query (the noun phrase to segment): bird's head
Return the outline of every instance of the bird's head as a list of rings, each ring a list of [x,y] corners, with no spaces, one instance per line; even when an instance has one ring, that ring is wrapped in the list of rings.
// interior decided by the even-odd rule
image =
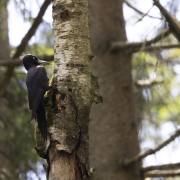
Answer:
[[[32,55],[25,55],[22,60],[23,62],[23,64],[26,70],[28,70],[32,67],[37,66],[40,64],[37,57]]]

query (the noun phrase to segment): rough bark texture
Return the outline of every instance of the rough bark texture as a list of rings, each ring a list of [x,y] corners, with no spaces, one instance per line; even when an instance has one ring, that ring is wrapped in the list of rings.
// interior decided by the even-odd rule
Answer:
[[[137,130],[137,124],[135,118],[134,105],[134,101],[132,89],[131,64],[131,55],[129,55],[124,52],[109,52],[108,50],[111,43],[115,41],[126,41],[125,25],[124,22],[122,8],[122,1],[120,0],[109,1],[99,0],[89,0],[90,12],[90,22],[93,52],[95,56],[93,60],[94,65],[93,68],[95,74],[99,79],[100,92],[103,98],[103,103],[99,104],[93,105],[91,113],[90,134],[91,143],[90,150],[91,153],[90,160],[91,167],[95,169],[94,173],[92,175],[92,179],[97,180],[139,180],[140,176],[138,164],[134,164],[128,167],[121,166],[123,162],[139,153],[138,137]]]
[[[48,108],[48,117],[50,141],[48,152],[48,163],[49,165],[48,170],[49,174],[48,176],[49,180],[75,180],[88,179],[88,129],[89,115],[92,98],[91,91],[92,92],[89,56],[89,38],[88,15],[88,4],[86,0],[54,0],[53,5],[53,12],[55,43],[54,47],[55,51],[55,55],[54,56],[56,64],[53,81],[54,90],[49,93]]]

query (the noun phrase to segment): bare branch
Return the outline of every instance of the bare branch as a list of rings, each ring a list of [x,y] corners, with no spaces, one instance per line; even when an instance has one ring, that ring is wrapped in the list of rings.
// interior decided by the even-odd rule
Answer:
[[[170,45],[161,45],[159,46],[157,45],[146,47],[143,49],[141,50],[144,51],[149,51],[147,52],[154,51],[164,50],[171,49],[180,48],[180,44],[172,44]]]
[[[46,61],[53,61],[54,59],[54,55],[42,55],[37,57],[40,59]]]
[[[167,64],[172,65],[174,65],[172,66],[180,64],[180,60],[175,58],[169,58],[159,61],[160,65],[161,64],[169,65]]]
[[[168,164],[160,165],[152,166],[148,166],[143,168],[142,170],[144,173],[148,171],[161,170],[169,170],[180,169],[180,163],[172,163]]]
[[[156,177],[173,177],[180,176],[180,172],[179,171],[177,172],[160,172],[148,173],[144,174],[144,177],[153,177],[151,178]]]
[[[35,33],[41,22],[42,22],[43,16],[45,14],[46,10],[51,2],[53,0],[45,0],[40,9],[38,14],[34,20],[33,24],[32,25],[22,40],[20,44],[17,48],[15,53],[12,58],[14,59],[19,57],[25,49],[26,48],[29,41]]]
[[[114,42],[111,47],[110,51],[113,52],[122,51],[130,53],[135,53],[141,51],[148,51],[148,52],[152,51],[156,51],[170,49],[180,48],[180,44],[163,45],[150,45],[144,44],[144,45],[143,47],[141,43],[128,43]]]
[[[5,60],[1,60],[0,62],[0,66],[14,66],[12,67],[17,66],[18,66],[22,63],[20,59],[9,59]]]
[[[173,141],[173,140],[179,136],[180,136],[180,129],[178,130],[171,136],[166,140],[160,144],[160,145],[153,149],[151,149],[145,152],[140,154],[129,160],[125,160],[127,161],[123,163],[125,164],[123,165],[127,166],[135,162],[140,161],[146,157],[155,153],[163,148]]]
[[[137,80],[135,83],[135,85],[139,88],[146,88],[151,87],[155,85],[163,83],[163,80],[153,79],[155,80],[149,79],[145,79],[143,80]]]
[[[12,60],[14,59],[2,60],[0,62],[0,66],[14,66],[12,67],[16,66],[20,66],[22,63],[21,59],[17,58],[17,59]],[[45,61],[53,61],[54,60],[54,56],[52,55],[50,56],[44,55],[42,56],[38,56],[39,58]]]
[[[135,24],[141,21],[148,15],[151,10],[152,10],[153,6],[143,15],[143,16],[139,18]]]
[[[169,25],[169,27],[174,36],[178,39],[179,42],[180,40],[180,25],[176,18],[171,15],[160,3],[159,0],[153,0],[155,6],[156,5],[158,7],[161,13],[164,17],[168,23]]]
[[[148,16],[148,17],[160,20],[163,20],[161,19],[163,18],[159,17],[152,16],[147,13],[145,13],[141,11],[132,5],[127,1],[124,1],[127,6],[132,9],[136,12],[144,17],[144,16]]]
[[[149,41],[145,41],[146,45],[150,45],[159,41],[163,39],[169,35],[171,33],[169,29],[166,29],[164,30],[156,36],[150,40]]]
[[[180,64],[180,60],[175,57],[169,57],[167,58],[158,60],[158,65],[166,66],[169,65],[176,66],[174,65],[179,65]],[[140,66],[145,68],[148,67],[153,67],[157,66],[157,61],[156,63],[154,62],[155,63],[151,62],[146,62],[143,64],[141,64],[135,65],[139,67]]]
[[[149,46],[161,40],[166,37],[170,34],[170,31],[169,30],[165,30],[150,40],[143,42],[128,43],[120,42],[113,42],[111,45],[110,51],[112,52],[121,51],[121,50],[124,51],[133,52],[131,53],[137,52],[141,50],[143,51],[144,50],[150,48],[148,49],[152,49],[152,46]]]

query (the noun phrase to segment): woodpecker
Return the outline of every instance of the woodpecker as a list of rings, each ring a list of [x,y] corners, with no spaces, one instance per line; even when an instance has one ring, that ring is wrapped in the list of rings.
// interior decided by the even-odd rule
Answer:
[[[47,139],[47,125],[46,114],[44,106],[44,101],[43,101],[45,93],[49,90],[49,86],[48,83],[49,81],[47,75],[46,69],[42,66],[40,65],[40,61],[36,56],[32,55],[25,55],[23,58],[23,64],[27,72],[26,82],[28,93],[29,109],[31,110],[32,114],[31,119],[33,119],[37,120],[38,126],[38,128],[41,134],[44,139]]]

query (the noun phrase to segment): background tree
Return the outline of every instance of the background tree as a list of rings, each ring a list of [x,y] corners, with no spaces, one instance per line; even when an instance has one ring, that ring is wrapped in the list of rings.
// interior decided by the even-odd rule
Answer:
[[[140,179],[139,166],[138,162],[127,168],[121,166],[123,162],[139,153],[139,149],[137,129],[138,128],[135,116],[134,98],[132,90],[131,61],[131,54],[127,51],[114,52],[110,50],[111,43],[115,41],[126,42],[127,38],[126,39],[125,24],[123,14],[123,1],[119,1],[119,0],[112,2],[97,0],[99,1],[90,1],[91,31],[94,59],[93,58],[95,72],[98,77],[100,90],[103,100],[102,104],[94,105],[91,114],[92,121],[91,128],[91,134],[92,140],[91,151],[92,157],[91,162],[93,167],[95,167],[94,179],[118,179],[131,180]]]
[[[124,124],[120,121],[122,116],[124,121],[123,111],[128,116],[132,110],[127,113],[124,108],[129,108],[131,100],[129,100],[126,106],[120,107],[117,111],[118,115],[119,125],[114,123],[113,118],[115,114],[118,98],[121,99],[120,104],[125,102],[120,98],[122,93],[123,92],[116,92],[119,87],[123,86],[124,81],[119,83],[118,82],[118,78],[123,78],[123,74],[116,75],[115,70],[120,74],[125,69],[126,75],[128,71],[125,67],[126,61],[121,66],[116,64],[118,60],[114,61],[110,60],[106,62],[106,57],[110,53],[114,55],[113,57],[120,56],[119,59],[122,62],[121,58],[125,59],[127,52],[128,56],[132,53],[145,50],[146,51],[151,51],[151,55],[140,53],[134,57],[145,57],[149,60],[155,60],[154,67],[151,66],[153,70],[155,69],[156,78],[151,79],[147,77],[151,75],[152,71],[145,71],[148,69],[142,69],[142,75],[135,68],[136,75],[140,75],[141,79],[136,82],[136,86],[143,88],[138,90],[139,98],[138,104],[144,104],[147,98],[151,98],[151,95],[156,95],[153,99],[159,102],[151,108],[156,111],[156,116],[152,110],[154,116],[153,119],[158,117],[158,113],[159,111],[158,106],[165,107],[162,103],[163,97],[160,98],[156,96],[158,92],[151,91],[151,87],[162,84],[162,73],[167,71],[167,78],[173,71],[168,72],[168,69],[164,69],[159,72],[156,70],[157,66],[156,62],[158,58],[162,57],[163,48],[171,48],[178,47],[180,44],[170,45],[153,45],[157,42],[169,35],[169,31],[164,30],[154,38],[143,43],[126,43],[121,39],[116,39],[113,37],[122,31],[122,19],[121,22],[121,31],[116,32],[118,25],[112,24],[112,19],[108,20],[112,17],[110,14],[112,9],[113,14],[116,18],[114,20],[118,19],[115,13],[120,11],[114,9],[120,7],[116,4],[113,10],[112,3],[110,11],[110,5],[106,5],[106,3],[91,2],[92,14],[91,12],[92,24],[95,27],[92,32],[93,42],[95,53],[94,69],[99,77],[100,90],[105,101],[110,91],[110,101],[112,104],[106,109],[98,105],[92,112],[92,136],[94,145],[91,146],[91,151],[95,153],[92,156],[92,166],[95,168],[94,179],[107,179],[121,177],[136,163],[141,162],[142,159],[158,151],[167,145],[179,135],[179,131],[177,131],[165,141],[151,151],[147,151],[141,155],[134,156],[134,158],[127,160],[129,158],[124,155],[120,157],[121,152],[126,151],[129,156],[130,153],[125,145],[126,140],[126,134],[130,138],[129,134],[133,134],[133,131],[128,131],[132,133],[125,132],[127,127],[132,127],[130,124],[126,126],[125,125],[131,122],[129,117]],[[153,174],[148,174],[147,171],[151,169],[155,170],[157,168],[158,170],[162,167],[160,164],[160,167],[156,166],[150,168],[146,168],[142,172],[139,168],[143,176],[156,177],[164,177],[178,175],[177,171],[172,172],[165,171],[167,172],[150,172]],[[156,4],[160,9],[162,14],[166,19],[169,24],[170,30],[173,31],[175,27],[178,32],[179,28],[175,26],[177,19],[170,19],[170,15],[156,0]],[[172,170],[173,167],[178,168],[178,164],[173,164],[173,166],[166,165],[166,170]],[[113,76],[115,80],[113,84],[107,83],[111,75]],[[114,143],[115,138],[124,138],[119,143]],[[138,118],[144,119],[141,108],[141,114],[137,112]],[[131,143],[126,143],[132,147],[129,148],[132,154],[134,145]],[[138,119],[136,119],[136,128],[140,128],[140,125]],[[143,112],[151,111],[149,104]],[[118,148],[117,144],[121,147],[116,155],[115,153]],[[105,72],[103,72],[107,62],[109,63]],[[113,64],[114,70],[110,71],[111,64]],[[127,173],[130,177],[133,172],[131,168],[131,173]],[[123,94],[122,98],[126,98],[127,96]],[[135,117],[131,115],[132,119],[135,120]],[[145,59],[138,58],[144,62]],[[157,90],[162,94],[163,90],[161,91]],[[108,102],[106,101],[102,103],[104,104]],[[93,121],[99,117],[97,121]],[[124,146],[120,146],[121,142]],[[125,156],[126,160],[122,160]],[[119,170],[117,168],[119,162]],[[98,60],[104,63],[97,62]],[[156,125],[159,122],[155,121]],[[108,158],[108,153],[111,156]],[[105,34],[106,31],[110,33]],[[114,95],[116,98],[112,99]],[[134,140],[133,143],[138,142]],[[147,12],[144,16],[148,15]],[[112,32],[109,31],[113,28]],[[117,135],[116,136],[116,130],[117,128]],[[103,134],[102,138],[99,137]],[[95,20],[97,15],[97,21]],[[102,44],[98,43],[102,41]],[[122,71],[120,67],[123,67]],[[106,78],[102,78],[104,75]],[[167,98],[163,100],[167,101]],[[135,176],[131,177],[135,179]],[[165,111],[168,112],[167,108]],[[165,170],[163,165],[163,170]],[[103,20],[100,18],[103,17]],[[159,53],[156,51],[159,50]],[[103,91],[103,87],[105,87]],[[116,86],[118,87],[112,88]]]

